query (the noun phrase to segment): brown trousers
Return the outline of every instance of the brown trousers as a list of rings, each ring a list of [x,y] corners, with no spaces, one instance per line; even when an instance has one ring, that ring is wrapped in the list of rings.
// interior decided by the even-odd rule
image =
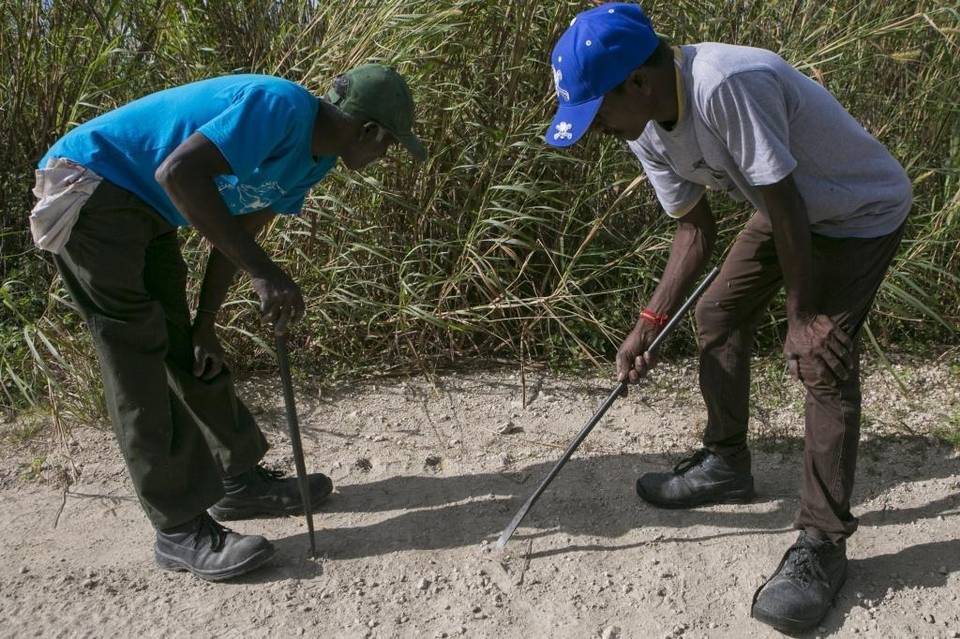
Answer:
[[[859,332],[882,280],[900,244],[903,227],[886,236],[870,239],[812,236],[813,262],[818,311],[829,316],[854,340],[853,369],[847,380],[837,383],[821,379],[806,379],[804,468],[800,508],[794,526],[816,532],[836,541],[856,531],[858,520],[850,514],[850,499],[854,483],[860,423],[861,399],[859,372]],[[708,421],[704,436],[704,446],[719,455],[732,455],[746,446],[749,409],[750,359],[755,329],[771,299],[783,286],[770,220],[762,214],[755,214],[735,241],[719,275],[700,300],[696,309],[700,358],[700,387],[707,407]]]

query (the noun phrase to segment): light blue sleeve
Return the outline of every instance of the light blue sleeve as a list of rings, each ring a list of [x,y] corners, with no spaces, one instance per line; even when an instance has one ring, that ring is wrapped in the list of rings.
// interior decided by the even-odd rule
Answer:
[[[311,174],[301,180],[286,193],[284,197],[273,203],[273,209],[280,214],[297,215],[302,211],[306,196],[317,183],[325,177],[336,164],[336,157],[328,156],[323,158]]]
[[[680,176],[667,161],[665,157],[644,140],[642,135],[638,140],[629,142],[628,146],[639,160],[650,183],[653,187],[659,202],[664,210],[670,217],[677,218],[683,217],[698,203],[705,193],[705,186],[694,183]]]
[[[761,186],[775,184],[791,174],[798,164],[790,149],[790,129],[785,96],[777,78],[773,73],[765,71],[749,71],[736,74],[724,80],[708,100],[705,109],[705,120],[724,141],[734,161],[751,186]]]
[[[273,203],[272,207],[276,213],[284,215],[296,215],[300,214],[303,208],[307,191],[298,188],[290,191],[281,199]]]
[[[293,105],[282,97],[260,88],[252,88],[237,97],[232,105],[216,117],[197,129],[220,150],[235,175],[241,182],[250,176],[278,147],[288,144],[288,140],[294,133],[293,129],[296,121]]]

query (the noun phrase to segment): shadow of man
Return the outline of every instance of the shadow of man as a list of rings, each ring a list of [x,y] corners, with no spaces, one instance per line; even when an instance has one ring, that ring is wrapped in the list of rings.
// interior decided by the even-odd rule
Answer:
[[[669,541],[699,541],[734,536],[789,532],[798,503],[802,448],[793,448],[789,453],[766,452],[759,446],[755,466],[759,496],[751,505],[700,508],[682,511],[656,509],[639,500],[634,492],[634,479],[642,472],[663,467],[663,456],[656,454],[599,455],[572,459],[528,516],[514,543],[526,538],[563,535],[599,539],[616,539],[642,527],[695,531],[702,527],[726,529],[704,535],[676,533]],[[495,539],[525,498],[552,466],[552,461],[533,464],[515,471],[470,474],[457,476],[427,475],[394,476],[363,484],[344,485],[323,509],[326,513],[365,514],[362,524],[327,528],[319,520],[318,543],[326,556],[336,559],[351,559],[412,550],[441,550],[475,545]],[[870,511],[862,516],[864,525],[884,526],[942,513],[956,505],[950,497],[909,510]],[[917,481],[960,474],[960,462],[946,446],[927,450],[927,461],[908,479]],[[884,472],[880,460],[880,470],[874,472],[865,494],[874,495],[886,491],[907,480],[900,472]],[[533,557],[588,550],[609,551],[631,547],[589,543],[539,549]],[[902,438],[866,442],[864,448],[900,446]],[[303,534],[279,540],[280,548],[308,542]]]

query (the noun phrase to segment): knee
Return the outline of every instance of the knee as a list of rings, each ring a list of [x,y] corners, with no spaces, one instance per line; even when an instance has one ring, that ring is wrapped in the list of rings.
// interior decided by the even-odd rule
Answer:
[[[695,309],[695,319],[698,344],[701,349],[708,347],[711,343],[721,339],[724,334],[729,330],[730,314],[720,303],[706,295],[697,302]]]

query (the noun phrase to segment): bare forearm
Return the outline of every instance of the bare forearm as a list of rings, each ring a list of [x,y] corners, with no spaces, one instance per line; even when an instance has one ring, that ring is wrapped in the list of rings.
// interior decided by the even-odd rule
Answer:
[[[190,174],[185,170],[179,170],[175,167],[162,167],[157,177],[173,203],[189,222],[234,265],[255,277],[264,277],[280,269],[270,259],[251,235],[243,231],[241,224],[232,216],[224,203],[212,178],[208,176]]]
[[[234,263],[218,250],[213,248],[210,252],[205,270],[198,303],[195,324],[213,324],[217,313],[224,301],[238,269]]]
[[[788,319],[799,319],[813,316],[816,312],[813,294],[813,273],[810,224],[805,205],[790,176],[780,183],[761,189],[771,222],[778,259],[783,275],[787,294],[787,311]]]
[[[694,216],[688,220],[686,215],[681,221],[674,236],[670,255],[661,280],[647,305],[648,309],[660,315],[670,315],[678,309],[687,293],[691,289],[709,261],[715,242],[715,228],[712,215],[704,199],[687,216]]]
[[[237,266],[216,247],[211,247],[206,266],[200,292],[195,326],[213,326],[217,312],[222,305],[237,272]],[[261,231],[276,215],[272,209],[268,208],[236,218],[243,232],[255,240]]]

